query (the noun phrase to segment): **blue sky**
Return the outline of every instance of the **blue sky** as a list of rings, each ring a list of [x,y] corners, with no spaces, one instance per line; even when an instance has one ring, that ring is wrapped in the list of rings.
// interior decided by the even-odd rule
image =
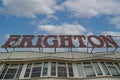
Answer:
[[[34,35],[44,34],[47,35],[54,34],[61,35],[59,34],[70,35],[100,35],[104,34],[116,36],[116,35],[119,36],[120,32],[120,0],[0,0],[0,45],[2,45],[8,37],[8,36],[12,34],[27,35],[27,34]]]

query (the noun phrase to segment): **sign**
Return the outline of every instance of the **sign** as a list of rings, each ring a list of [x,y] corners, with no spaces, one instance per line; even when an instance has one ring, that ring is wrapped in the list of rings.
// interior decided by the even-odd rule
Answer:
[[[48,36],[40,35],[35,36],[33,35],[22,35],[24,36],[18,35],[10,35],[10,36],[6,42],[2,47],[5,48],[14,48],[12,47],[19,48],[43,48],[41,47],[48,48],[77,48],[75,47],[82,48],[93,47],[97,48],[110,47],[117,47],[119,46],[112,37],[113,36],[106,36],[102,35],[98,36],[94,35],[87,36],[81,35],[58,35],[60,36],[56,35],[46,35]]]

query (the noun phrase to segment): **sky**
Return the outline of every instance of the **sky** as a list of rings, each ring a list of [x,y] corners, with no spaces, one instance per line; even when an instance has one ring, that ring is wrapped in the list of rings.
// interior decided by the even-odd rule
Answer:
[[[0,0],[0,45],[3,45],[10,34],[11,35],[40,35],[38,34],[47,35],[108,35],[119,36],[120,32],[120,0]]]

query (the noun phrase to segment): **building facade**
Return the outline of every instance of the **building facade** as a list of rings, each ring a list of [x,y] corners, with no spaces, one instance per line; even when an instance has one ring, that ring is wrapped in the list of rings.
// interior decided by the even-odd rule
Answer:
[[[114,52],[105,53],[107,52],[96,53],[92,53],[74,52],[65,52],[51,53],[53,54],[34,52],[30,51],[26,51],[22,52],[22,51],[20,52],[8,52],[10,53],[5,52],[1,52],[0,55],[0,80],[120,80],[120,53],[118,52]]]

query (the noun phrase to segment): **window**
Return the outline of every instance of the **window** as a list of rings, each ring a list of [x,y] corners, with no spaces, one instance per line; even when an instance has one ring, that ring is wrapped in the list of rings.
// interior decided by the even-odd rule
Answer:
[[[114,66],[112,62],[107,62],[107,66],[113,76],[119,76],[119,73],[115,66]]]
[[[105,71],[106,75],[110,75],[110,72],[109,72],[107,67],[106,66],[104,62],[100,62],[104,71]]]
[[[64,63],[58,63],[58,77],[67,77],[67,75],[66,64]]]
[[[102,75],[102,72],[97,62],[93,62],[93,65],[96,71],[97,75]]]
[[[73,77],[74,76],[73,72],[72,63],[68,63],[68,67],[69,77]]]
[[[80,76],[84,76],[82,65],[83,64],[79,63],[77,64],[78,70],[79,77]]]
[[[0,76],[0,79],[4,79],[4,76],[9,66],[9,64],[7,64],[2,72]]]
[[[31,77],[40,77],[41,76],[41,72],[42,64],[40,63],[35,63],[32,70]]]
[[[20,75],[23,67],[23,64],[22,64],[20,65],[19,66],[18,71],[16,77],[17,78],[19,78]]]
[[[60,62],[58,63],[58,67],[56,66],[56,62],[52,62],[51,65],[51,76],[56,76],[56,72],[58,71],[58,77],[67,77],[67,73],[69,76],[69,77],[73,77],[74,76],[73,72],[72,63],[68,63],[66,68],[66,63],[62,63]],[[68,69],[68,74],[67,72]],[[57,71],[57,69],[58,69],[58,70]]]
[[[11,65],[8,70],[4,78],[5,79],[14,79],[15,75],[16,74],[18,65],[16,64],[12,65]]]
[[[94,71],[93,68],[93,66],[89,63],[91,62],[85,62],[87,63],[83,63],[84,70],[87,77],[94,76],[96,76]]]
[[[29,63],[26,70],[24,77],[40,77],[41,75],[42,63],[32,63],[34,64],[30,63]]]
[[[44,62],[43,71],[42,75],[45,76],[47,75],[48,71],[48,62]]]
[[[51,76],[56,76],[56,62],[52,62],[51,65]]]
[[[0,76],[0,79],[12,79],[19,78],[19,76],[20,76],[23,65],[23,64],[18,65],[20,64],[7,64],[3,70],[3,71]]]
[[[120,65],[117,63],[115,63],[115,65],[119,71],[120,73]]]
[[[29,77],[30,76],[30,72],[32,67],[32,63],[29,63],[27,66],[27,67],[24,77]]]

